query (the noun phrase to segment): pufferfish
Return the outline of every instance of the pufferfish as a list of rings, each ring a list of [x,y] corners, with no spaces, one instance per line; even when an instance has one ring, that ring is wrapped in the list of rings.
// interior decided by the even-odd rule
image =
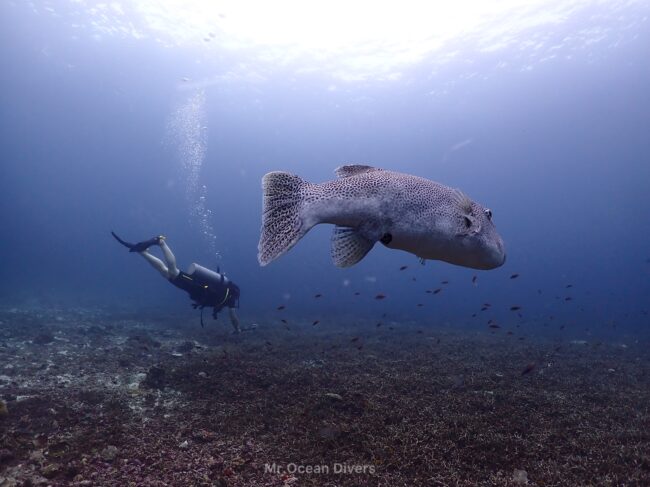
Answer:
[[[259,265],[265,266],[289,250],[316,224],[326,223],[335,225],[331,245],[331,253],[334,264],[339,267],[348,267],[360,262],[378,241],[390,249],[399,249],[414,254],[422,260],[438,260],[461,266],[484,270],[496,268],[504,264],[506,256],[503,241],[492,221],[492,211],[470,199],[461,191],[424,178],[363,165],[344,165],[335,170],[338,179],[321,183],[310,183],[293,174],[277,171],[266,174],[262,179],[263,197],[263,219],[258,250]]]

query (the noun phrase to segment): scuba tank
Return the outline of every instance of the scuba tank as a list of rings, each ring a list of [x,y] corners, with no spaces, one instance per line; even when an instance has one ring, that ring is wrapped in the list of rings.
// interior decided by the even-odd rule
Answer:
[[[222,288],[226,286],[231,282],[222,274],[211,270],[195,263],[192,263],[188,268],[187,274],[191,276],[193,280],[194,280],[201,285],[210,288]]]
[[[192,263],[188,268],[187,274],[198,284],[214,292],[218,289],[225,290],[224,303],[230,291],[229,288],[230,283],[229,279],[219,272],[215,272],[196,263]],[[203,316],[203,310],[206,305],[196,304],[195,307],[200,307],[201,311],[201,326],[204,327]],[[221,307],[218,308],[214,306],[212,315],[215,320],[217,318],[217,314]]]

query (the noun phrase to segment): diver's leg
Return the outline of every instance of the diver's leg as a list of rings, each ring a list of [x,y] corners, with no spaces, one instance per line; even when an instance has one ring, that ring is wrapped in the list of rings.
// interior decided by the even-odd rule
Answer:
[[[146,250],[138,253],[157,270],[160,272],[163,277],[168,278],[168,274],[169,272],[167,266],[158,258],[154,256]]]
[[[234,333],[241,333],[240,323],[235,311],[235,308],[231,307],[227,309],[229,309],[229,313],[230,319],[234,329]]]
[[[161,238],[159,241],[159,245],[162,250],[168,268],[167,273],[169,278],[172,279],[179,275],[179,269],[177,268],[175,256],[167,245],[164,239]]]

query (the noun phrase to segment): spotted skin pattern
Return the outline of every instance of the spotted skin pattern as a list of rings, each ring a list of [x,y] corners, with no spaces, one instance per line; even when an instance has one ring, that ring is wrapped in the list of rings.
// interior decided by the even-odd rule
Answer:
[[[433,259],[479,269],[492,269],[505,263],[505,252],[503,242],[491,220],[491,211],[472,201],[460,191],[421,177],[359,165],[348,165],[336,169],[338,179],[317,184],[307,182],[295,175],[283,172],[272,172],[263,177],[263,220],[257,258],[261,265],[266,265],[289,250],[313,226],[320,223],[336,224],[332,241],[332,256],[336,266],[347,267],[362,259],[378,240],[390,248],[408,251],[423,259]]]

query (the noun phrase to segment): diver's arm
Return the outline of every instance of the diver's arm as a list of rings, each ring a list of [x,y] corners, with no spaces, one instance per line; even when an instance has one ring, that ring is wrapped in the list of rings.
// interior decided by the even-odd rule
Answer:
[[[148,262],[157,270],[160,272],[163,277],[168,278],[169,272],[167,266],[159,259],[151,254],[146,250],[145,251],[137,252]]]
[[[233,326],[235,334],[236,333],[241,333],[241,330],[239,320],[236,314],[235,308],[233,307],[229,307],[229,314],[231,322]]]
[[[168,268],[167,273],[169,278],[172,279],[179,275],[179,269],[177,268],[175,256],[165,242],[164,238],[159,238],[159,245],[163,253]]]

